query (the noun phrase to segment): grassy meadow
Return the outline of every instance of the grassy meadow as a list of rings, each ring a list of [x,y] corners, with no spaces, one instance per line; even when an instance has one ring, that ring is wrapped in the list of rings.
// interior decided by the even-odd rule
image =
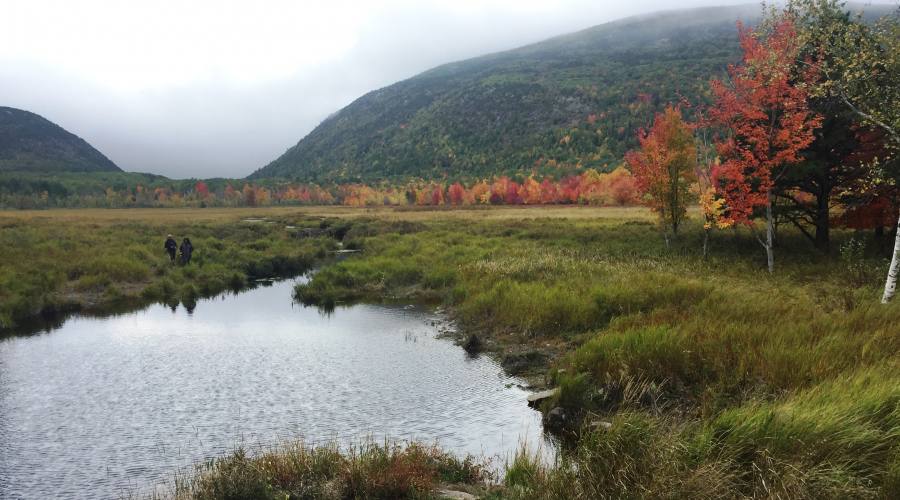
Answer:
[[[231,289],[240,289],[256,279],[292,275],[305,271],[336,247],[336,240],[327,236],[298,239],[295,231],[285,229],[287,225],[320,227],[320,219],[285,219],[279,210],[253,211],[249,210],[60,210],[27,212],[0,212],[0,295],[0,332],[56,320],[72,311],[104,313],[152,302],[181,303],[189,307],[199,298]],[[196,249],[188,266],[172,265],[162,246],[168,232],[180,243],[182,237],[189,237]],[[270,217],[266,222],[242,222],[250,217]]]
[[[124,296],[139,300],[184,301],[269,275],[284,275],[304,269],[338,247],[363,250],[339,261],[327,261],[310,282],[295,289],[297,300],[325,307],[353,301],[419,301],[444,305],[458,324],[462,337],[474,337],[509,370],[540,386],[559,387],[558,394],[541,405],[564,444],[557,465],[543,465],[529,449],[512,458],[498,485],[477,490],[492,498],[898,498],[900,490],[900,301],[881,306],[879,299],[887,264],[887,244],[866,233],[834,232],[833,255],[823,255],[791,228],[779,227],[775,275],[766,272],[764,251],[746,229],[713,232],[707,259],[701,255],[702,231],[695,218],[668,248],[649,212],[643,209],[523,208],[442,211],[327,208],[295,209],[0,212],[0,305],[0,316],[6,324],[72,302],[84,308],[114,303]],[[237,452],[210,465],[178,490],[183,498],[313,498],[329,487],[336,498],[430,497],[442,481],[443,461],[413,460],[433,466],[397,490],[357,489],[346,485],[395,476],[378,467],[361,469],[353,465],[361,453],[299,447],[250,457]],[[188,267],[171,266],[162,250],[164,235],[190,236],[198,252]],[[375,462],[408,469],[402,455],[426,452],[415,444],[410,451],[384,446],[375,455],[396,457]],[[463,483],[477,486],[488,480],[472,465]],[[287,226],[312,228],[314,237],[298,238]],[[272,223],[241,222],[250,217],[267,217]]]
[[[692,225],[669,249],[646,210],[632,209],[607,211],[574,209],[395,214],[358,222],[346,235],[347,244],[364,250],[360,255],[329,266],[296,290],[298,300],[325,305],[355,300],[423,299],[447,304],[464,333],[476,336],[508,366],[561,390],[543,409],[564,416],[558,431],[572,447],[557,467],[542,467],[525,451],[509,467],[503,498],[610,498],[633,497],[698,498],[891,498],[900,493],[900,304],[880,305],[878,298],[887,262],[881,243],[868,234],[837,233],[834,256],[818,254],[800,234],[780,227],[775,275],[766,273],[763,250],[748,230],[713,233],[708,259],[701,256],[702,229]]]

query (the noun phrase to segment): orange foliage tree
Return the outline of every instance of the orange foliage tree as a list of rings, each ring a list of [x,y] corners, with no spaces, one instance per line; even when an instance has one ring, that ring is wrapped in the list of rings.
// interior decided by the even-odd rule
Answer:
[[[662,224],[670,228],[673,235],[677,235],[680,226],[687,214],[687,204],[692,199],[691,187],[696,181],[697,152],[693,135],[693,127],[683,120],[680,109],[675,106],[667,106],[663,113],[657,113],[652,128],[648,131],[639,130],[638,137],[640,149],[626,153],[626,159],[635,178],[638,189],[644,197],[644,201],[659,217]]]

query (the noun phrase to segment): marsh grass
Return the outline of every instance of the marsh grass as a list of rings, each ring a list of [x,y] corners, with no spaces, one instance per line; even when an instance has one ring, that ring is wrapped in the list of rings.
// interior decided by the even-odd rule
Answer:
[[[900,302],[879,305],[879,287],[887,261],[880,241],[836,230],[833,236],[841,254],[821,255],[793,230],[780,229],[774,275],[768,275],[758,243],[745,229],[715,233],[706,260],[701,254],[702,230],[690,223],[668,249],[647,211],[568,209],[505,209],[454,212],[318,209],[290,215],[268,211],[264,216],[300,227],[328,231],[329,237],[298,240],[270,224],[243,225],[212,212],[207,222],[188,222],[179,211],[168,220],[63,215],[62,219],[0,218],[0,245],[9,249],[0,272],[0,317],[3,321],[60,304],[67,290],[128,296],[135,288],[152,300],[174,300],[244,283],[260,274],[287,272],[336,247],[334,235],[361,252],[324,267],[294,293],[302,302],[325,305],[354,300],[420,300],[445,303],[463,335],[476,334],[499,353],[541,352],[546,382],[561,389],[542,409],[560,408],[567,414],[566,444],[557,464],[548,465],[524,452],[511,462],[501,488],[488,492],[492,498],[896,498],[900,493]],[[404,453],[383,449],[338,458],[327,448],[255,456],[235,455],[201,474],[184,494],[199,498],[228,498],[233,491],[264,495],[295,491],[298,498],[311,497],[340,477],[339,495],[371,499],[386,493],[415,498],[440,476],[433,467],[424,471],[403,461]],[[159,248],[164,233],[190,233],[200,250],[196,267],[169,267]],[[315,475],[316,463],[358,461],[339,476]]]
[[[868,369],[823,383],[806,390],[794,391],[772,401],[753,401],[725,410],[711,420],[677,418],[677,416],[623,409],[612,417],[609,429],[585,428],[576,446],[554,466],[542,466],[531,456],[518,456],[514,465],[529,472],[516,472],[506,498],[895,498],[898,491],[898,380],[892,369]]]
[[[288,443],[280,446],[251,452],[241,448],[226,456],[197,465],[192,473],[178,476],[170,492],[158,493],[152,498],[194,499],[198,500],[231,499],[261,500],[304,499],[426,499],[437,498],[436,490],[441,485],[483,490],[492,479],[487,464],[470,456],[459,458],[434,446],[413,442],[375,441],[370,439],[344,448],[333,442],[314,446],[299,442]]]
[[[326,268],[296,293],[311,304],[326,296],[335,301],[420,296],[439,299],[449,305],[462,330],[496,338],[499,352],[562,345],[559,356],[549,356],[547,381],[562,390],[543,410],[559,406],[567,412],[572,445],[557,466],[542,465],[523,454],[509,467],[502,496],[513,498],[889,498],[899,494],[900,406],[896,391],[900,384],[900,304],[878,304],[879,271],[887,264],[879,242],[836,231],[837,243],[852,249],[832,256],[817,254],[798,233],[780,230],[776,275],[767,274],[759,246],[747,231],[729,231],[714,235],[708,260],[701,257],[701,229],[690,226],[668,250],[656,227],[643,217],[605,218],[478,218],[433,213],[431,220],[419,219],[423,227],[401,234],[385,224],[358,238],[365,253]],[[596,419],[610,420],[612,427],[603,430],[590,425]]]
[[[236,212],[233,217],[193,222],[160,209],[144,217],[104,218],[85,211],[72,211],[58,218],[22,213],[5,213],[0,219],[0,298],[0,328],[11,332],[16,326],[40,316],[48,317],[74,310],[101,311],[115,309],[115,304],[157,302],[193,304],[199,298],[230,289],[238,289],[259,278],[292,276],[303,272],[336,247],[335,239],[328,236],[299,239],[284,229],[285,225],[318,225],[321,221],[300,216],[283,217],[272,224],[260,225],[242,224]],[[171,263],[161,247],[167,233],[190,237],[196,249],[192,262],[186,266]]]

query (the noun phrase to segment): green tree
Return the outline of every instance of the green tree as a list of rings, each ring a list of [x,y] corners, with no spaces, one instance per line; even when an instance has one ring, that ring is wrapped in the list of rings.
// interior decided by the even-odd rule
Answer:
[[[872,180],[866,185],[883,189],[885,184],[896,186],[900,173],[895,159],[900,151],[900,16],[898,11],[870,25],[858,18],[849,23],[833,12],[843,9],[843,4],[832,0],[794,0],[789,6],[789,10],[795,13],[806,27],[802,35],[807,39],[819,39],[823,50],[826,46],[830,56],[821,58],[815,62],[821,78],[811,86],[811,95],[820,98],[834,98],[841,102],[865,124],[882,131],[887,143],[885,158],[876,158],[866,176]],[[896,294],[897,280],[900,275],[900,219],[898,219],[893,253],[882,300],[885,304]]]

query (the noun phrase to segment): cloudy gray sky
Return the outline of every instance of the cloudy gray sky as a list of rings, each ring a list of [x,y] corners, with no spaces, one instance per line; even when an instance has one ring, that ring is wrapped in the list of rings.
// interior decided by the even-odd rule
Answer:
[[[414,75],[439,64],[514,47],[631,15],[680,7],[749,3],[745,0],[559,0],[478,0],[288,1],[158,0],[150,1],[0,0],[0,104],[34,111],[89,141],[125,170],[157,173],[176,178],[224,176],[243,177],[274,159],[328,116],[364,93]]]

